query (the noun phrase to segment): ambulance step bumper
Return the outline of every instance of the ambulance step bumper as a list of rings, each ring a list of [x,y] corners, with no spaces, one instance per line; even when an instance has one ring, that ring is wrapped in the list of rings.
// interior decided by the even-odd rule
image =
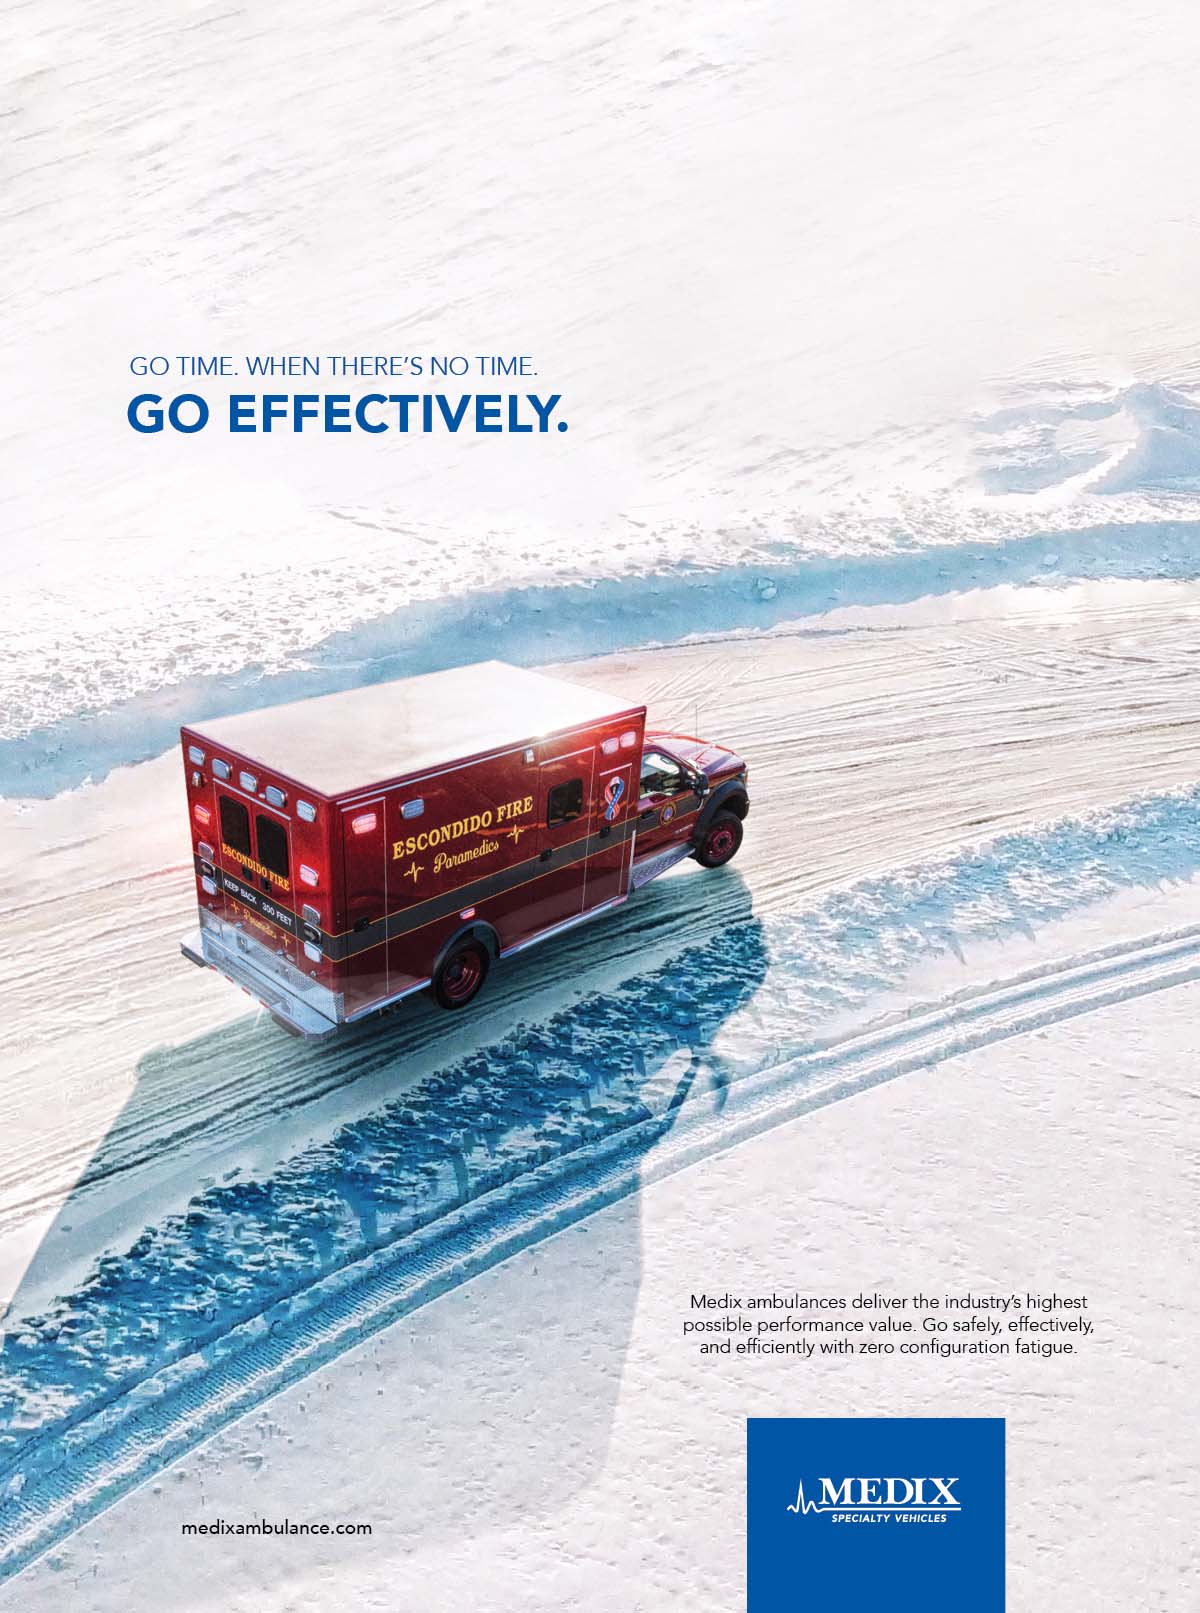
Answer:
[[[224,939],[205,927],[195,929],[183,937],[180,944],[183,955],[196,965],[214,969],[262,1004],[282,1027],[309,1041],[322,1040],[338,1031],[339,1025],[280,982],[255,967],[251,958],[225,944]]]

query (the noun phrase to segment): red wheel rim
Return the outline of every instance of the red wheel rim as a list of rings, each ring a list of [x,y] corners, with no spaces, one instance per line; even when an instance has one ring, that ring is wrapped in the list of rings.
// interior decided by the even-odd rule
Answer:
[[[442,985],[445,996],[455,1003],[466,1001],[477,988],[482,978],[482,965],[479,955],[473,949],[459,954],[449,961],[443,975]]]
[[[712,861],[723,861],[728,859],[736,848],[735,835],[730,827],[723,825],[715,828],[709,834],[705,851]]]

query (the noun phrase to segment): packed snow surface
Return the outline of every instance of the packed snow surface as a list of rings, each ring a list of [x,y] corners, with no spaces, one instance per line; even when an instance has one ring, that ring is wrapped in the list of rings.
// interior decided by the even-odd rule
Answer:
[[[1187,1610],[1200,1575],[1191,1499],[1197,1476],[1194,1442],[1184,1437],[1194,1400],[1193,1342],[1200,1315],[1184,1252],[1199,1230],[1187,1169],[1197,1143],[1194,1089],[1200,986],[1194,984],[1119,1004],[939,1062],[815,1112],[644,1189],[426,1307],[285,1392],[121,1503],[0,1592],[2,1613],[78,1608],[82,1594],[95,1613],[149,1613],[179,1607],[241,1613],[276,1604],[310,1613],[341,1607],[487,1608],[488,1613],[687,1609],[725,1613],[743,1598],[742,1480],[746,1415],[992,1414],[1007,1418],[1008,1595],[1015,1608]],[[1085,1293],[1096,1331],[1072,1357],[889,1359],[704,1358],[681,1335],[693,1291],[749,1293]],[[181,1523],[262,1520],[370,1524],[371,1537],[184,1539]],[[1130,1475],[1120,1507],[1092,1505],[1097,1465]],[[964,972],[946,957],[921,980],[945,993]],[[1008,948],[1010,970],[1027,952]]]

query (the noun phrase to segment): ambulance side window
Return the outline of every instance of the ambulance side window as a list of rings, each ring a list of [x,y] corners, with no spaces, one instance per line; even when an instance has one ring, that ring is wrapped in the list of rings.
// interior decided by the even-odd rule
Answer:
[[[249,816],[246,808],[242,803],[221,794],[219,802],[222,841],[235,852],[248,858],[251,854]]]
[[[582,813],[584,798],[583,780],[579,778],[556,786],[550,790],[547,800],[547,826],[552,827],[579,817]]]
[[[256,818],[256,827],[259,861],[270,871],[285,879],[289,878],[289,864],[287,832],[275,821],[260,814]]]

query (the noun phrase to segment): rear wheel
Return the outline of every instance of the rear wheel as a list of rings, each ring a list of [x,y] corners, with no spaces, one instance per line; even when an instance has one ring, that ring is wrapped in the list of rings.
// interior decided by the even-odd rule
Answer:
[[[739,848],[743,837],[743,823],[735,813],[727,811],[718,811],[704,829],[694,854],[697,861],[707,868],[717,868],[730,861]]]
[[[433,993],[436,1000],[444,1009],[452,1010],[463,1007],[477,995],[487,976],[490,960],[487,950],[479,941],[464,941],[446,956],[439,967],[433,982]]]

